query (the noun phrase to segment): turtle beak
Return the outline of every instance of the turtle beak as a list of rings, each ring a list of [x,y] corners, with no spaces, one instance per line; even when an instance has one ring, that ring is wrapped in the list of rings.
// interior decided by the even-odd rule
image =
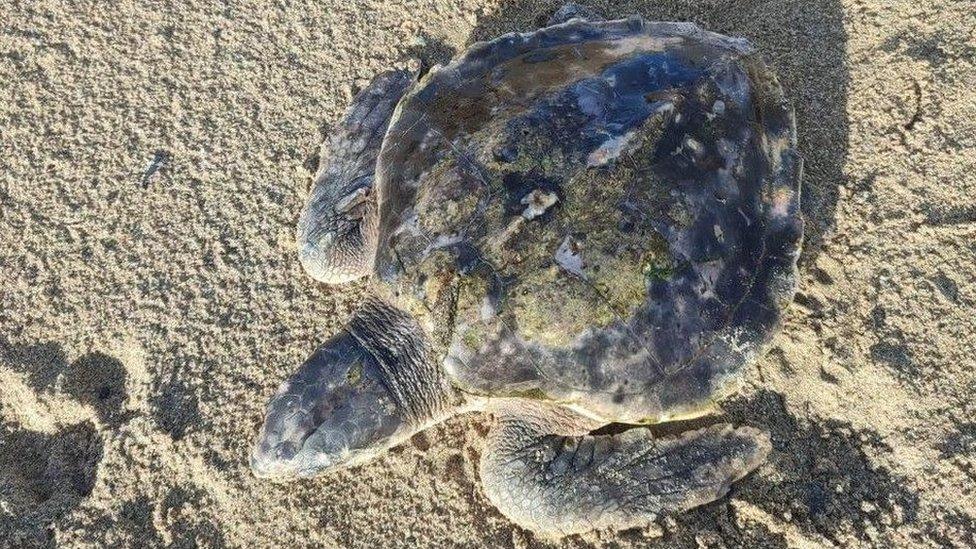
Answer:
[[[259,478],[284,478],[298,476],[295,468],[285,465],[292,461],[297,453],[297,449],[292,444],[287,448],[273,446],[261,443],[260,448],[256,448],[252,453],[250,460],[250,467],[255,476]]]
[[[299,472],[303,461],[300,457],[301,452],[307,439],[316,429],[308,412],[301,409],[301,397],[291,391],[292,387],[287,381],[279,388],[278,392],[269,404],[268,412],[250,458],[250,466],[255,475],[260,478],[283,478],[300,476]]]

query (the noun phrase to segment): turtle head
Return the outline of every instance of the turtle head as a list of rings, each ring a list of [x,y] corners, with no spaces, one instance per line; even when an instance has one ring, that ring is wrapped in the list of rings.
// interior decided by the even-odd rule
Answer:
[[[258,477],[306,477],[366,462],[414,434],[454,413],[458,398],[438,365],[433,362],[423,332],[409,315],[376,299],[367,299],[345,330],[320,346],[293,376],[282,384],[268,405],[266,416],[251,455],[251,468]]]
[[[318,348],[292,377],[281,385],[268,405],[266,416],[251,455],[251,468],[258,477],[306,477],[365,462],[410,436],[415,431],[389,388],[391,381],[385,379],[376,359],[348,332],[343,332]]]

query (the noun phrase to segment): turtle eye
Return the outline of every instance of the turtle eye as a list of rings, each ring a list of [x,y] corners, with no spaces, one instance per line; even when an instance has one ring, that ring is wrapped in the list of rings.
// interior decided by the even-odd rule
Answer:
[[[362,381],[363,373],[363,366],[362,361],[357,360],[352,363],[346,373],[346,382],[353,386],[358,385]]]

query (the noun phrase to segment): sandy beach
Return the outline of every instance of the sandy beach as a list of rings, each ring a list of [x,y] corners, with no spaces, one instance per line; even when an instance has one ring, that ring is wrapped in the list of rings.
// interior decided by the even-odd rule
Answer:
[[[769,460],[719,501],[641,529],[544,540],[510,523],[486,500],[476,472],[488,422],[483,416],[461,416],[415,437],[375,462],[314,480],[283,484],[258,480],[248,470],[247,456],[269,396],[319,342],[337,331],[365,294],[363,282],[340,288],[318,284],[303,274],[295,252],[295,224],[318,165],[319,146],[356,92],[375,74],[388,68],[442,63],[474,42],[540,26],[561,2],[517,0],[113,1],[7,0],[0,5],[0,547],[976,547],[976,2],[965,0],[637,0],[580,2],[609,17],[639,14],[650,20],[692,21],[710,30],[750,39],[775,69],[795,108],[805,169],[803,208],[807,230],[799,292],[770,351],[750,372],[744,391],[723,403],[725,420],[769,430],[774,448]]]

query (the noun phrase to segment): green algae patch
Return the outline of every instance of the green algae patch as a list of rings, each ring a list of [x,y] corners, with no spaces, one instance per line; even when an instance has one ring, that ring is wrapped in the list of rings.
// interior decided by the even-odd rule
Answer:
[[[616,318],[616,314],[586,283],[562,271],[554,263],[546,268],[524,273],[513,289],[504,309],[512,315],[512,320],[522,337],[527,340],[546,345],[562,347],[568,346],[575,337],[590,327],[607,325]]]
[[[417,241],[424,245],[410,254],[418,262],[406,267],[397,282],[397,304],[418,316],[439,349],[445,349],[452,341],[476,352],[492,340],[512,333],[529,342],[555,347],[566,347],[587,330],[604,328],[615,322],[625,322],[646,302],[649,285],[673,275],[673,260],[665,240],[654,228],[654,220],[670,216],[672,186],[656,175],[652,166],[656,145],[671,112],[654,114],[643,126],[617,139],[624,144],[601,157],[599,165],[591,165],[585,157],[570,156],[564,143],[554,142],[549,134],[505,126],[510,116],[496,116],[473,134],[453,143],[450,151],[422,176],[415,203]],[[526,196],[558,197],[526,215]],[[570,245],[569,264],[557,258],[562,246]],[[488,294],[494,284],[501,288],[491,302]],[[514,109],[505,115],[518,116]]]
[[[461,231],[471,222],[476,213],[478,201],[484,191],[477,182],[462,176],[455,158],[447,157],[431,168],[418,192],[415,209],[418,222],[417,229],[431,239],[435,239],[439,237],[448,238]]]
[[[646,281],[650,282],[668,280],[673,276],[675,267],[673,258],[665,238],[657,233],[650,237],[648,249],[640,259],[641,271]]]

